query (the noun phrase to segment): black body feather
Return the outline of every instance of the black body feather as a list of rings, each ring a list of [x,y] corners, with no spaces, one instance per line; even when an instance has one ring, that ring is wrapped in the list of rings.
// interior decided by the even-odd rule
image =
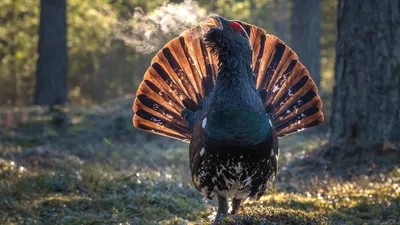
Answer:
[[[193,140],[189,146],[190,167],[194,185],[201,192],[209,199],[214,199],[221,195],[228,198],[242,199],[251,198],[257,200],[265,193],[268,181],[276,175],[277,171],[277,163],[279,155],[278,142],[277,136],[274,131],[269,135],[260,143],[253,145],[245,146],[238,146],[234,144],[214,140],[207,137],[200,123],[194,128],[193,135]]]
[[[218,197],[242,199],[251,198],[258,199],[265,191],[268,181],[277,171],[278,143],[276,134],[273,130],[270,117],[265,111],[262,99],[255,87],[252,68],[252,52],[248,35],[242,36],[238,31],[233,31],[228,28],[230,22],[222,19],[223,29],[211,29],[205,35],[205,43],[219,59],[217,80],[208,100],[209,104],[204,104],[207,108],[202,109],[202,114],[198,114],[197,125],[193,130],[193,134],[190,144],[190,162],[193,181],[198,190],[210,199]]]

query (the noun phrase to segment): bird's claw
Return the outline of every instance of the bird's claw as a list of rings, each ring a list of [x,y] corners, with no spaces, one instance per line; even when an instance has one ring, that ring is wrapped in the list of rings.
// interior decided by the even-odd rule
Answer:
[[[212,225],[216,225],[221,224],[224,222],[225,216],[223,213],[218,213],[215,218],[213,223],[212,224]]]

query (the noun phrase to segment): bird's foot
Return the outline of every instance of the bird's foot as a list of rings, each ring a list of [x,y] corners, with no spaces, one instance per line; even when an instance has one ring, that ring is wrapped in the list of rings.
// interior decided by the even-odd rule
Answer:
[[[242,208],[241,204],[243,201],[243,199],[238,199],[234,198],[232,201],[232,206],[231,215],[234,215],[239,211],[243,210],[243,206]]]
[[[225,218],[225,214],[221,213],[217,213],[217,214],[212,224],[213,225],[223,224]]]
[[[223,224],[224,220],[225,217],[228,211],[228,205],[227,198],[223,196],[218,196],[218,209],[216,217],[212,225]]]

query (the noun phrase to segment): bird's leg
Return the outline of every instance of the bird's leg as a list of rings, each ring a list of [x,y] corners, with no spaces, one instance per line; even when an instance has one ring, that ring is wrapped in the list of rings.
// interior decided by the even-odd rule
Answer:
[[[236,214],[241,206],[241,204],[243,201],[243,199],[241,199],[233,198],[232,201],[232,209],[231,214],[234,215]]]
[[[218,211],[215,219],[213,224],[217,224],[221,222],[223,222],[224,218],[228,211],[228,205],[227,198],[219,195],[218,198]]]

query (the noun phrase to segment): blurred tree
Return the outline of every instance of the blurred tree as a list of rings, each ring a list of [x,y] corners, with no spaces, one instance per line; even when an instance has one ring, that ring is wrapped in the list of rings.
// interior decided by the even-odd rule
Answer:
[[[125,72],[117,74],[126,76],[128,80],[133,75],[131,68],[135,68],[138,55],[132,51],[122,60],[123,55],[117,55],[118,48],[124,44],[122,43],[111,46],[113,27],[117,19],[115,15],[118,10],[111,7],[107,0],[89,0],[85,1],[75,0],[67,0],[67,10],[68,25],[67,29],[68,65],[68,77],[69,99],[75,103],[90,103],[103,101],[107,98],[112,98],[120,95],[121,91],[116,92],[116,88],[110,87],[107,82],[112,79],[115,83],[125,84],[123,80],[116,77],[116,71],[111,72],[106,76],[102,73],[102,62],[111,55],[116,55],[119,57],[110,61],[113,65],[119,61],[119,68]],[[0,0],[0,105],[28,105],[34,103],[35,89],[36,67],[38,56],[38,35],[40,12],[39,4],[35,1],[13,0]],[[106,89],[92,87],[102,82],[106,83]],[[126,84],[123,94],[127,92]],[[132,90],[132,83],[128,90]]]
[[[293,49],[298,55],[301,61],[306,67],[309,71],[316,84],[320,87],[321,73],[320,43],[321,31],[321,0],[293,0],[291,23],[291,45]]]
[[[286,44],[290,45],[290,32],[289,27],[290,23],[289,4],[289,0],[274,0],[273,3],[273,7],[274,7],[272,11],[273,17],[273,29],[275,33],[275,35],[285,42]]]
[[[350,154],[355,150],[368,149],[378,150],[389,143],[400,143],[400,137],[400,27],[400,1],[396,0],[367,1],[363,0],[339,0],[338,11],[338,38],[337,42],[335,76],[336,82],[333,95],[333,109],[331,121],[330,152],[334,155],[338,155],[337,149]]]
[[[68,64],[67,41],[66,0],[60,0],[56,1],[50,0],[40,0],[40,16],[39,39],[39,45],[38,49],[39,57],[37,62],[36,83],[35,104],[40,105],[49,105],[51,113],[53,114],[53,123],[58,126],[63,125],[67,119],[65,111],[60,107],[66,104],[68,96],[67,79]]]
[[[336,34],[337,27],[336,20],[337,12],[337,0],[322,0],[321,29],[321,83],[320,87],[324,90],[325,94],[332,93],[332,89],[334,84],[335,46],[337,33]]]
[[[66,26],[66,0],[60,0],[56,1],[50,0],[41,0],[40,3],[41,10],[40,15],[39,42],[39,58],[37,64],[36,85],[35,104],[42,105],[64,105],[67,101],[67,80],[68,58],[67,51]]]

